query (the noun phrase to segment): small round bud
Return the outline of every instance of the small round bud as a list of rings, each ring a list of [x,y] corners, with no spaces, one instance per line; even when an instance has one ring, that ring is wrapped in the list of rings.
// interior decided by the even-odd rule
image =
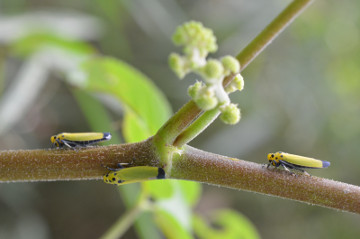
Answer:
[[[174,44],[180,46],[186,44],[188,40],[188,36],[189,37],[185,29],[184,25],[182,25],[178,26],[174,34],[173,33],[172,39]]]
[[[244,82],[243,78],[240,74],[236,74],[234,77],[233,81],[226,87],[226,91],[227,93],[231,93],[237,90],[242,91],[244,87]]]
[[[169,65],[171,68],[177,75],[180,79],[184,77],[186,74],[186,72],[184,68],[184,62],[181,56],[175,53],[171,53],[169,57]]]
[[[216,38],[212,30],[213,29],[206,28],[204,27],[202,31],[201,39],[199,42],[198,47],[201,52],[204,56],[208,54],[208,52],[212,53],[217,51],[218,47],[216,42]]]
[[[221,61],[225,70],[225,75],[227,75],[231,73],[236,73],[240,71],[240,65],[237,59],[231,56],[224,56]]]
[[[224,123],[229,124],[235,124],[239,122],[240,118],[240,110],[237,106],[236,104],[231,104],[233,103],[226,105],[220,107],[220,111],[223,113],[220,116],[220,118]]]
[[[190,86],[189,85],[188,92],[189,96],[194,99],[195,98],[196,98],[199,92],[204,86],[202,82],[198,81],[196,83]]]
[[[236,88],[237,90],[242,91],[244,88],[244,81],[243,77],[239,74],[236,74],[232,82]]]
[[[201,70],[201,71],[204,75],[205,78],[210,79],[216,79],[221,77],[224,71],[224,69],[222,65],[219,61],[214,59],[210,59],[206,64]]]
[[[191,21],[185,23],[177,28],[172,38],[174,43],[175,44],[180,46],[185,45],[184,50],[185,54],[191,54],[192,48],[196,48],[199,50],[201,57],[206,57],[209,52],[215,52],[217,49],[216,38],[214,35],[212,30],[204,27],[201,22]]]
[[[198,107],[205,111],[215,108],[218,103],[218,101],[216,97],[214,96],[214,92],[206,88],[203,88],[198,94],[196,98],[194,98],[194,100]]]

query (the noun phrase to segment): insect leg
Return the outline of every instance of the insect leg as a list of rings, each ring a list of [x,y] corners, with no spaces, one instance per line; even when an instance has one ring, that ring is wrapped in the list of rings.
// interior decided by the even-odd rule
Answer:
[[[284,168],[286,171],[290,173],[290,175],[295,175],[296,177],[296,174],[289,169],[285,164],[281,164]]]
[[[285,166],[285,164],[282,164],[282,165],[286,171],[290,172],[291,173],[290,169]]]
[[[310,174],[303,169],[296,167],[295,169],[299,171],[308,176],[312,176]]]
[[[119,168],[112,168],[104,165],[100,165],[111,171],[118,171],[125,168],[123,165],[128,165],[131,163],[118,163],[117,166]]]
[[[56,139],[57,144],[60,149],[63,145],[60,141],[59,139]],[[55,141],[53,145],[55,148],[56,144]]]
[[[62,140],[63,144],[72,149],[74,148],[64,140]]]

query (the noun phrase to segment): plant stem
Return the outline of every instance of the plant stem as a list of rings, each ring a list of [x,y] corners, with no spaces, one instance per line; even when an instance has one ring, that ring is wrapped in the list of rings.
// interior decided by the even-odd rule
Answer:
[[[167,174],[167,178],[191,180],[236,189],[250,191],[296,200],[312,204],[360,214],[360,187],[317,177],[304,175],[293,175],[284,170],[276,169],[268,169],[264,166],[247,161],[239,160],[206,152],[185,145],[182,151],[173,158],[170,172]],[[99,179],[108,171],[101,164],[113,167],[119,162],[128,162],[135,166],[147,165],[154,166],[160,166],[156,154],[153,150],[152,137],[149,140],[133,144],[117,145],[78,150],[32,150],[10,151],[0,151],[0,182],[19,181],[71,180]],[[131,160],[135,157],[135,161]]]
[[[294,0],[291,4],[280,13],[262,32],[255,37],[252,42],[245,47],[236,57],[239,61],[241,66],[241,70],[247,67],[247,65],[251,62],[285,29],[295,18],[313,2],[313,0]]]
[[[168,120],[159,130],[154,137],[155,137],[156,140],[159,140],[165,144],[172,145],[176,138],[179,134],[181,132],[189,126],[193,120],[197,118],[201,113],[201,109],[199,109],[193,101],[190,101],[187,103]]]
[[[139,215],[144,211],[144,207],[142,206],[140,201],[135,207],[134,207],[129,210],[118,219],[112,226],[101,238],[102,239],[114,239],[121,238],[124,234],[134,223],[134,222]]]
[[[147,165],[151,166],[154,162],[157,168],[158,159],[152,147],[152,137],[149,140],[131,144],[114,145],[103,147],[95,147],[72,150],[73,149],[32,150],[0,151],[0,182],[29,181],[75,180],[94,179],[100,179],[108,170],[103,166],[116,167],[117,163],[130,163],[134,166]]]
[[[176,147],[180,147],[191,141],[193,139],[212,123],[220,113],[219,109],[215,107],[215,109],[208,111],[205,112],[200,116],[187,128],[177,137],[173,144]]]
[[[171,178],[196,181],[219,186],[255,192],[299,201],[314,205],[322,206],[360,214],[360,187],[327,179],[302,174],[294,175],[284,170],[271,168],[267,169],[265,165],[258,164],[247,161],[239,160],[206,152],[200,150],[189,146],[185,146],[183,155],[173,161]]]
[[[163,138],[165,144],[172,144],[175,142],[178,147],[189,142],[195,137],[207,128],[209,124],[217,118],[219,114],[215,114],[212,112],[203,114],[202,117],[198,117],[201,111],[192,100],[186,104],[159,130],[157,134],[162,140]],[[305,8],[313,2],[313,0],[295,0],[286,8],[261,32],[255,37],[253,41],[239,53],[236,57],[240,63],[242,72],[248,65],[252,61],[297,17]],[[224,80],[223,85],[227,85],[232,81],[233,77],[226,77]],[[185,129],[193,124],[195,124],[195,126]],[[192,130],[197,132],[189,132]]]
[[[129,211],[130,210],[138,205],[136,204],[142,204],[144,209],[149,209],[143,206],[149,206],[149,200],[148,196],[142,188],[142,184],[128,184],[124,185],[118,187],[119,192],[126,207]],[[138,238],[148,238],[148,234],[154,239],[161,239],[162,237],[159,232],[155,223],[153,220],[152,213],[142,213],[137,217],[135,222],[133,226],[136,231]],[[108,230],[105,234],[109,233]],[[108,229],[112,231],[112,228]],[[120,238],[120,234],[119,236],[116,238]]]

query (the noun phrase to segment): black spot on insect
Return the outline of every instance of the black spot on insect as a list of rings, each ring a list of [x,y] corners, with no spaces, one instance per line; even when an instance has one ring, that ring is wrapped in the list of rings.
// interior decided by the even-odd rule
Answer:
[[[114,176],[118,175],[116,174],[118,173],[114,173]]]
[[[117,178],[112,178],[112,181],[115,181],[116,179]]]
[[[109,177],[109,174],[104,175],[107,177]]]
[[[121,180],[116,181],[119,183],[120,183],[124,182]]]
[[[165,172],[163,168],[158,168],[158,173],[157,178],[160,179],[164,179],[165,177]]]

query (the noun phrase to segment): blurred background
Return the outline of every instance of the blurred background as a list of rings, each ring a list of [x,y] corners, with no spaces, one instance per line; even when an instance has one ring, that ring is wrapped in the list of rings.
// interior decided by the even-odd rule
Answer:
[[[171,35],[179,24],[189,20],[197,20],[213,30],[218,40],[219,50],[213,57],[238,54],[290,1],[280,0],[239,1],[235,0],[213,1],[156,0],[148,1],[83,1],[16,0],[10,1],[0,0],[0,150],[49,148],[50,136],[62,131],[75,132],[90,131],[88,123],[78,106],[68,85],[62,80],[62,76],[49,70],[35,57],[24,59],[17,57],[11,47],[15,41],[36,29],[46,30],[68,38],[90,43],[101,54],[112,56],[129,63],[147,75],[166,96],[175,112],[188,101],[187,88],[198,76],[190,75],[180,82],[167,66],[168,55],[173,51],[180,51],[171,43]],[[347,0],[341,1],[316,1],[252,63],[243,72],[245,83],[244,92],[231,94],[232,102],[239,104],[243,115],[240,124],[229,126],[217,121],[191,143],[194,147],[220,154],[265,164],[268,152],[282,151],[331,161],[331,167],[323,170],[308,170],[311,174],[356,185],[360,185],[360,19],[359,14],[360,2]],[[99,238],[125,210],[116,189],[99,181],[81,182],[20,183],[0,184],[0,238]],[[204,185],[204,192],[196,211],[204,216],[210,209],[231,208],[242,213],[254,224],[262,238],[360,238],[359,216],[258,194]],[[119,116],[114,116],[114,122],[109,131],[119,131]],[[124,238],[131,238],[135,235],[131,229]],[[18,85],[25,86],[20,91]]]

